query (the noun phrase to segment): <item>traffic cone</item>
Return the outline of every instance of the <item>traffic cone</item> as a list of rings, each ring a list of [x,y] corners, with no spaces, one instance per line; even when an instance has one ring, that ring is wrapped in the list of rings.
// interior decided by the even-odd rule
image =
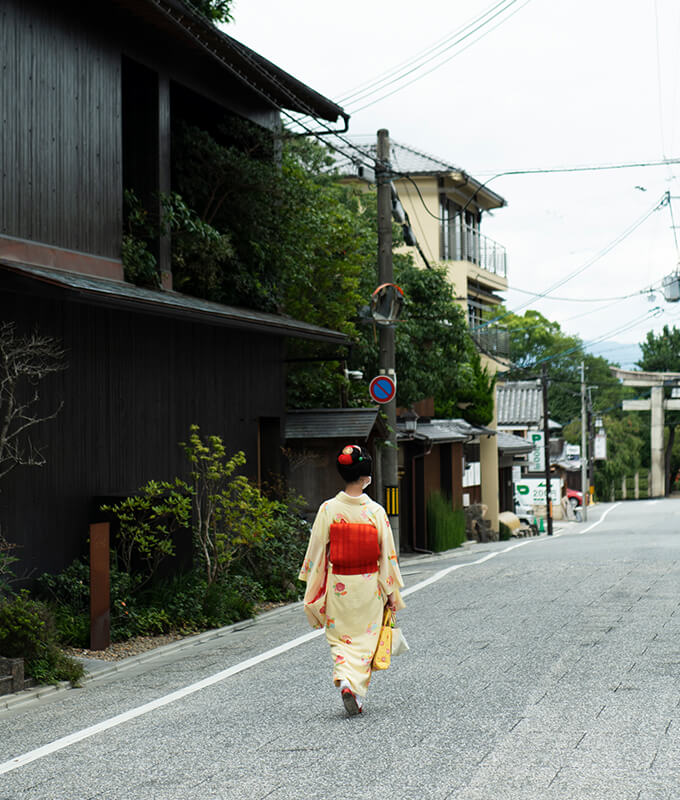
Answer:
[[[544,521],[542,517],[539,520],[539,533],[541,533],[545,532],[544,523]]]

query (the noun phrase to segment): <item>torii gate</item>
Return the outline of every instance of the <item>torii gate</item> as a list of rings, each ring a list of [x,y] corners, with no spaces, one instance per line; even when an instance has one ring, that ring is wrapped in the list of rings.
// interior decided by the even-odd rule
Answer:
[[[651,411],[651,466],[649,496],[656,497],[665,496],[664,417],[664,410],[680,410],[680,399],[664,399],[664,387],[673,386],[680,386],[680,372],[654,372],[632,371],[611,367],[611,371],[626,386],[651,387],[651,398],[643,400],[624,400],[622,407],[626,411]]]

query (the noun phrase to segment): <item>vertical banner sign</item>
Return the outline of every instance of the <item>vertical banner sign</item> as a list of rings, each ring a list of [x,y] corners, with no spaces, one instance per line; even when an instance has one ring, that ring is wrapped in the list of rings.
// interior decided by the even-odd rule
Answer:
[[[399,490],[398,486],[385,486],[385,510],[389,516],[399,516]]]
[[[528,438],[529,442],[534,445],[534,449],[528,456],[528,464],[530,472],[545,472],[544,433],[537,431],[528,431]]]

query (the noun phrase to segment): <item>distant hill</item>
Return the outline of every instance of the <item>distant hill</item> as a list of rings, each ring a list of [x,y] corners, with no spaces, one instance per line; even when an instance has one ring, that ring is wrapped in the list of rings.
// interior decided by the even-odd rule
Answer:
[[[601,356],[613,363],[618,363],[622,369],[638,369],[636,363],[641,357],[641,352],[638,344],[624,344],[613,341],[604,341],[592,343],[584,340],[584,345],[587,352],[597,356]]]

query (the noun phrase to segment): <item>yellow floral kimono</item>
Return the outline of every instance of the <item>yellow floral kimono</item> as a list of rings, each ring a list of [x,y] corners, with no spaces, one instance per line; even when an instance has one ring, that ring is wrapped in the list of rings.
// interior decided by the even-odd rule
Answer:
[[[333,498],[323,503],[318,511],[299,578],[307,583],[304,599],[305,612],[313,628],[325,627],[333,661],[333,680],[337,687],[343,679],[348,681],[354,693],[362,697],[366,695],[371,676],[371,664],[376,648],[387,595],[394,592],[397,609],[405,607],[398,590],[403,584],[398,564],[392,532],[386,513],[380,505],[364,494],[355,498],[342,491]],[[340,574],[330,561],[331,544],[330,529],[334,523],[347,523],[362,526],[372,526],[376,529],[379,551],[376,571],[362,574]]]

